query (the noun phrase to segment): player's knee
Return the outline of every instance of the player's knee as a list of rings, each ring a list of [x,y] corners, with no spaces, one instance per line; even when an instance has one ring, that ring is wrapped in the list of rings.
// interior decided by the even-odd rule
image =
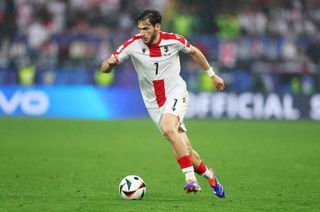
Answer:
[[[177,130],[172,127],[164,125],[162,126],[162,130],[164,137],[165,137],[169,140],[171,140],[170,138],[175,134]]]

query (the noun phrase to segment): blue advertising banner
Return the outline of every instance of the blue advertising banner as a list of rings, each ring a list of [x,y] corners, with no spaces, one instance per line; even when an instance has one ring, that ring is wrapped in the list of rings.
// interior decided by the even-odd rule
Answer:
[[[142,117],[147,116],[147,112],[144,107],[141,95],[138,89],[105,88],[101,88],[93,86],[59,86],[49,87],[37,86],[31,87],[9,86],[0,86],[0,116],[6,116],[10,115],[15,116],[37,116],[50,117],[96,119],[108,119],[129,118]]]
[[[51,87],[39,86],[30,87],[10,86],[0,86],[0,116],[35,116],[59,118],[102,119],[112,119],[139,118],[148,116],[139,89],[111,88],[102,88],[94,86],[55,86]],[[267,119],[292,120],[305,119],[320,120],[320,94],[308,95],[300,95],[269,93],[267,94],[248,92],[238,93],[229,93],[223,92],[211,93],[202,92],[198,93],[190,93],[190,106],[186,116],[188,118],[205,118],[210,117],[214,118]]]

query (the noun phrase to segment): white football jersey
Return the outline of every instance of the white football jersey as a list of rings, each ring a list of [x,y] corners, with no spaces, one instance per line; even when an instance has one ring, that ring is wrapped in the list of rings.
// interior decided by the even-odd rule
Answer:
[[[181,66],[180,68],[179,50],[185,53],[189,53],[191,49],[190,43],[183,37],[177,34],[162,32],[160,32],[160,39],[156,44],[150,45],[144,44],[140,34],[134,36],[130,39],[126,41],[119,47],[117,51],[113,52],[113,55],[118,55],[120,63],[129,57],[130,57],[138,75],[139,83],[144,102],[147,108],[155,108],[163,106],[170,95],[176,93],[187,93],[185,81],[181,78],[180,74]]]

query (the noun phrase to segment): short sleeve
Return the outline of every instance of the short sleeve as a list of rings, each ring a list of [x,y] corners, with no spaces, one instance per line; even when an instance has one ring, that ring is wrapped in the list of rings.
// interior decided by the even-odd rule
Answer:
[[[174,35],[176,36],[176,38],[179,42],[179,50],[185,53],[189,53],[191,50],[192,45],[190,43],[187,39],[180,35],[176,35],[178,34]]]
[[[124,44],[123,44],[115,51],[114,51],[112,55],[115,56],[113,55],[118,55],[119,57],[119,63],[121,63],[129,57],[128,53],[124,48]]]
[[[114,53],[113,51],[113,55],[117,55],[119,56],[119,60],[120,64],[122,62],[130,56],[131,56],[132,52],[132,51],[134,48],[133,46],[135,41],[139,40],[141,37],[141,35],[136,35],[130,38],[130,39],[125,41]]]

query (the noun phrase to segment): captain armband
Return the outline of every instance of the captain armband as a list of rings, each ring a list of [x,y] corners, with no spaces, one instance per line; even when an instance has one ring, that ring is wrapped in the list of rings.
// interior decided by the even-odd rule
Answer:
[[[210,67],[210,68],[206,70],[206,72],[210,78],[213,76],[217,75],[216,74],[214,71],[212,67]]]

